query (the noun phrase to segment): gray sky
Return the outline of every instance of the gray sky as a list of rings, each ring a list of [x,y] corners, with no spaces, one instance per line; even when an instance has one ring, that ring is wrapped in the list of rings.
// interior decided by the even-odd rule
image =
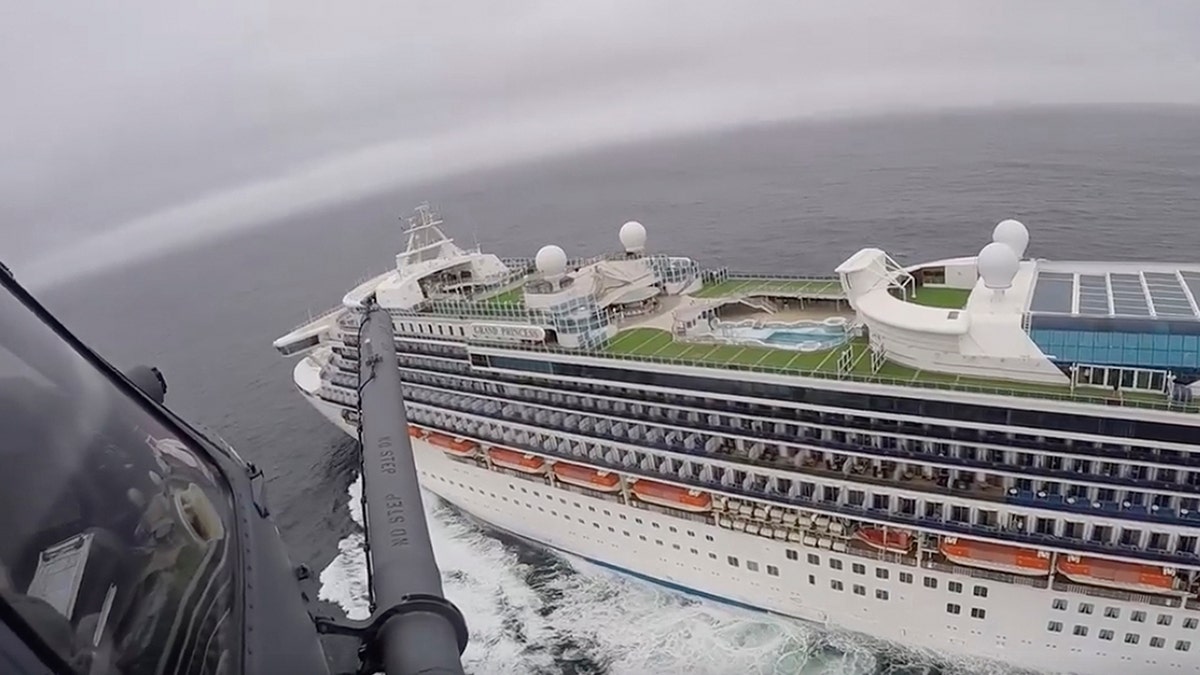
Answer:
[[[923,2],[647,0],[419,0],[289,1],[155,0],[16,2],[0,3],[0,257],[33,282],[49,281],[404,182],[585,147],[759,121],[946,107],[1112,102],[1200,104],[1200,2],[1183,2]]]

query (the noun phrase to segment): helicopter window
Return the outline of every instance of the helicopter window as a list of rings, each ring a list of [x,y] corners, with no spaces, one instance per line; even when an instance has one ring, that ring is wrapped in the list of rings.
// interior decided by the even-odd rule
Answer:
[[[3,289],[0,293],[0,492],[0,598],[50,647],[79,672],[131,675],[165,672],[210,673],[235,672],[240,652],[240,613],[234,608],[234,582],[237,566],[230,491],[202,453],[196,451],[62,340],[15,296]]]

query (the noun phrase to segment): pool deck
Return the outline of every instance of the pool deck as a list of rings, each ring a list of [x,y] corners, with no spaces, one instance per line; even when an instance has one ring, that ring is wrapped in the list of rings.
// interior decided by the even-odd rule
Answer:
[[[919,370],[889,361],[882,364],[877,373],[872,373],[869,345],[863,337],[848,341],[852,356],[849,371],[838,373],[838,356],[845,347],[812,352],[767,347],[688,342],[674,339],[669,331],[656,328],[638,327],[620,331],[603,349],[606,354],[615,357],[705,367],[711,367],[826,378],[839,378],[901,386],[955,390],[1007,396],[1063,400],[1102,405],[1117,405],[1194,412],[1200,409],[1196,403],[1184,405],[1169,402],[1165,394],[1123,391],[1117,396],[1106,390],[1079,387],[1074,391],[1068,386],[968,377],[942,372]]]

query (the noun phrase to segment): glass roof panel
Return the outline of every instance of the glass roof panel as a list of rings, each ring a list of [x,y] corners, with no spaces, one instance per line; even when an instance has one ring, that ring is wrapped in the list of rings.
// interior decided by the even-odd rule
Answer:
[[[1114,273],[1109,275],[1114,313],[1120,315],[1148,316],[1150,313],[1142,286],[1140,274],[1120,274]]]
[[[1108,293],[1106,281],[1104,275],[1079,275],[1079,313],[1091,315],[1109,315]]]

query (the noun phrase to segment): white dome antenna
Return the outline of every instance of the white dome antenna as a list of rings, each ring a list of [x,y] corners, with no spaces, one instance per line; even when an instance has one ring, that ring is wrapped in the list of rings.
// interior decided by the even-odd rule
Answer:
[[[1029,232],[1025,225],[1015,219],[1006,219],[997,224],[993,232],[992,242],[1007,244],[1016,255],[1018,260],[1023,259],[1030,239]]]
[[[567,258],[563,249],[556,245],[545,245],[536,253],[535,262],[537,269],[542,275],[548,279],[555,279],[560,277],[565,273],[567,264]]]
[[[1004,243],[993,242],[986,245],[978,254],[977,263],[978,272],[986,287],[993,290],[1005,290],[1011,287],[1014,278],[1019,268],[1019,260],[1014,250]]]
[[[630,254],[639,254],[644,253],[647,236],[645,227],[640,223],[636,221],[628,221],[620,229],[619,234],[619,238],[626,252]]]

